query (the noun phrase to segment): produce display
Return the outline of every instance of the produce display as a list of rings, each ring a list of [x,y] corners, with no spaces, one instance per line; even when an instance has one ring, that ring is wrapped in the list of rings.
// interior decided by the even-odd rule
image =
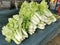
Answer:
[[[41,3],[33,2],[33,1],[29,3],[27,1],[23,1],[25,2],[23,3],[19,12],[19,14],[13,15],[13,17],[8,19],[8,22],[6,26],[3,26],[2,30],[2,34],[5,36],[5,40],[9,42],[11,42],[13,40],[16,44],[20,44],[24,39],[28,38],[28,34],[32,35],[33,34],[34,34],[37,28],[42,29],[42,30],[45,29],[46,24],[47,25],[49,25],[57,20],[55,17],[56,16],[52,13],[50,11],[48,8],[47,2],[44,1],[46,0],[42,0],[42,2]]]

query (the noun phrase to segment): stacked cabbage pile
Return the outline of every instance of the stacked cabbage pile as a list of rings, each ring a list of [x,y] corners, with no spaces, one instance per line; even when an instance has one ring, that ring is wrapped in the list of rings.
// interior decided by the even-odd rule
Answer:
[[[23,3],[19,12],[19,14],[13,16],[13,18],[9,18],[8,21],[9,21],[7,25],[2,28],[2,33],[5,37],[5,41],[6,39],[9,43],[10,42],[13,40],[16,44],[20,44],[24,39],[28,38],[28,32],[31,36],[36,30],[36,28],[42,29],[46,29],[45,28],[46,25],[50,25],[52,23],[56,21],[56,19],[54,15],[49,11],[47,3],[46,4],[45,0],[41,0],[43,1],[39,4],[37,2],[33,2],[33,1],[29,3],[26,1]]]

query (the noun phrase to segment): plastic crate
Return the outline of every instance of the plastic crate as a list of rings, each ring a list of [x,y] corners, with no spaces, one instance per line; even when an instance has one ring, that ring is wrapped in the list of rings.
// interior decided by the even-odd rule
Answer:
[[[58,20],[54,23],[50,24],[52,25],[46,26],[47,27],[43,30],[37,29],[37,30],[34,34],[29,36],[30,37],[26,39],[19,45],[45,45],[45,43],[55,37],[59,32],[58,28],[59,30],[60,28],[59,29],[60,25],[60,19]],[[9,43],[5,41],[5,37],[2,35],[1,30],[4,25],[7,25],[5,24],[9,21],[7,21],[9,17],[19,12],[17,11],[19,10],[17,10],[13,9],[15,10],[10,10],[0,11],[0,45],[16,45],[13,41],[10,43]],[[1,19],[1,17],[2,17],[2,18]]]

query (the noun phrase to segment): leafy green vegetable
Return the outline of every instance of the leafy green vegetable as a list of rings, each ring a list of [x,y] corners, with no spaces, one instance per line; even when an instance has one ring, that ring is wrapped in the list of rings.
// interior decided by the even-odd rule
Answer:
[[[24,3],[22,5],[18,15],[17,14],[12,17],[14,18],[9,18],[8,21],[7,25],[2,28],[2,33],[5,37],[5,40],[9,42],[11,42],[12,39],[16,44],[20,44],[24,39],[28,38],[28,32],[31,36],[36,30],[36,28],[43,29],[45,29],[46,24],[50,25],[52,23],[56,21],[56,19],[54,15],[52,14],[48,8],[47,2],[44,1],[46,0],[42,0],[42,2],[40,4],[36,2],[33,2],[33,1],[29,3],[26,1],[24,1]]]

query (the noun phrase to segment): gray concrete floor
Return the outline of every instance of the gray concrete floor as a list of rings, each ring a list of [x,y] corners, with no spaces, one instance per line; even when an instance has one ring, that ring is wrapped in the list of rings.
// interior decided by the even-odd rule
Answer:
[[[60,45],[60,34],[58,34],[55,38],[50,41],[45,44],[47,45]]]

